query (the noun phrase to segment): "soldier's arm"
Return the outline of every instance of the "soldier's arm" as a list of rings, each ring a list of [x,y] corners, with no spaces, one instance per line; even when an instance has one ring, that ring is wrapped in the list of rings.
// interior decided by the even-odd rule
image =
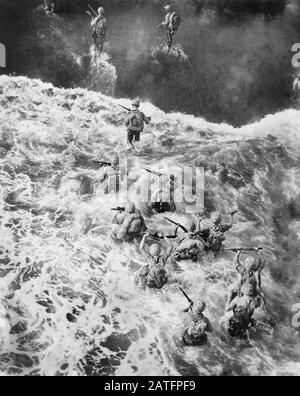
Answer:
[[[93,18],[91,22],[91,26],[94,27],[97,23],[99,19],[99,16],[98,16],[94,18]]]
[[[147,117],[143,112],[142,115],[142,116],[145,123],[148,124],[151,122],[151,117]]]
[[[141,253],[146,253],[145,249],[145,245],[146,239],[149,235],[149,234],[150,233],[146,232],[141,241],[140,245],[140,249]]]
[[[168,245],[168,249],[165,255],[164,259],[164,263],[168,262],[167,261],[171,256],[174,250],[174,246],[171,242],[170,239],[169,239],[165,236],[164,235],[164,239]]]
[[[242,275],[243,270],[242,265],[239,259],[240,259],[241,251],[239,250],[235,256],[233,261],[236,267],[236,271]]]
[[[208,318],[205,318],[206,324],[206,332],[210,332],[211,333],[213,332],[213,328]]]
[[[237,299],[235,298],[231,303],[227,305],[226,310],[226,312],[229,312],[234,310],[237,306]]]

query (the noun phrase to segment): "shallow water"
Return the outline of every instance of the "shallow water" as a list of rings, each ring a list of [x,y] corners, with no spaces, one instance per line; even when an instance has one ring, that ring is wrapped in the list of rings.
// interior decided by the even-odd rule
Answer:
[[[52,97],[48,90],[51,86],[38,81],[1,76],[0,113],[0,265],[1,315],[0,371],[4,374],[31,375],[210,375],[272,375],[299,374],[299,338],[290,325],[292,305],[300,301],[299,287],[300,145],[299,135],[300,111],[287,110],[241,128],[235,128],[227,124],[209,123],[203,119],[177,113],[167,114],[147,102],[142,104],[143,111],[152,117],[153,122],[143,137],[143,156],[129,157],[133,176],[129,189],[134,190],[144,176],[140,169],[145,166],[165,170],[167,166],[202,166],[206,169],[205,188],[205,205],[207,212],[218,210],[224,213],[233,207],[240,209],[233,228],[227,235],[226,246],[264,246],[267,264],[263,279],[263,288],[271,311],[277,317],[278,325],[272,337],[263,335],[253,339],[254,347],[248,348],[223,342],[219,330],[219,322],[224,312],[227,288],[237,277],[232,262],[232,255],[224,253],[215,260],[208,256],[201,264],[181,263],[176,267],[168,266],[192,298],[202,297],[207,303],[207,314],[216,330],[205,348],[184,348],[180,341],[181,322],[180,313],[187,305],[176,285],[167,285],[162,291],[141,293],[133,284],[134,274],[145,261],[135,245],[116,245],[108,238],[112,215],[109,209],[119,203],[112,197],[108,200],[101,191],[99,170],[89,161],[94,157],[106,159],[115,151],[122,152],[125,135],[123,124],[126,115],[115,100],[83,89],[69,90],[54,89]],[[147,224],[163,229],[171,229],[161,216],[147,219]],[[185,215],[178,213],[178,220],[185,222]],[[130,102],[122,99],[122,105],[129,106]],[[17,207],[7,207],[18,201]]]

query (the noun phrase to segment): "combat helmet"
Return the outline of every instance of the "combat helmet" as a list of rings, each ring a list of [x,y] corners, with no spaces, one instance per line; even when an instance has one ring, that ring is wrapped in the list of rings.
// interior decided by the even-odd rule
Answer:
[[[150,246],[149,251],[149,252],[152,257],[156,257],[161,255],[161,246],[158,244],[154,244]]]
[[[99,7],[98,10],[98,15],[103,16],[105,15],[105,9],[103,7]]]
[[[256,291],[254,285],[251,283],[248,282],[246,283],[242,286],[241,291],[242,295],[248,296],[250,297],[254,296]]]
[[[206,309],[206,303],[201,300],[199,300],[194,304],[193,309],[194,311],[199,314],[203,313]]]
[[[134,214],[136,210],[136,207],[134,203],[128,203],[126,208],[128,213],[130,214]]]
[[[211,215],[211,220],[213,224],[220,224],[222,220],[222,215],[218,212],[216,212]]]
[[[140,106],[140,101],[137,99],[136,99],[132,101],[132,106],[136,108],[139,108]]]
[[[251,256],[249,257],[247,257],[245,261],[245,265],[246,269],[250,271],[254,271],[257,270],[257,261],[255,257]]]

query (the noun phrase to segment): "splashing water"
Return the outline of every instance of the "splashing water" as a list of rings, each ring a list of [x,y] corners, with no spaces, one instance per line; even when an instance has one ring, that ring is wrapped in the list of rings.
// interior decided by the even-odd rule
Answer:
[[[116,151],[122,153],[126,133],[123,125],[126,115],[119,107],[117,100],[81,89],[62,90],[36,80],[1,76],[0,190],[0,373],[14,375],[204,375],[265,374],[278,375],[299,373],[299,346],[297,333],[293,332],[290,325],[292,305],[300,301],[299,286],[300,146],[299,134],[300,111],[289,110],[267,117],[260,122],[237,129],[225,124],[214,124],[195,117],[181,114],[166,114],[148,103],[143,103],[142,108],[154,121],[143,136],[143,151],[140,157],[130,157],[132,176],[130,188],[135,189],[142,177],[141,168],[145,166],[163,170],[168,166],[203,166],[206,171],[206,209],[225,211],[237,206],[239,210],[234,227],[227,235],[226,246],[265,246],[267,265],[263,279],[263,287],[270,309],[277,316],[278,326],[273,336],[261,336],[253,341],[255,348],[244,348],[222,342],[219,331],[219,322],[224,313],[227,289],[236,278],[231,255],[226,252],[214,260],[209,256],[200,263],[181,263],[174,267],[168,263],[168,270],[174,274],[192,298],[202,297],[207,303],[207,313],[216,331],[205,348],[183,348],[180,337],[181,329],[180,310],[187,306],[176,285],[167,285],[162,291],[142,293],[134,288],[134,275],[145,261],[135,245],[117,245],[109,239],[111,216],[110,208],[118,204],[115,198],[104,196],[100,185],[101,171],[91,164],[92,157],[107,160]],[[170,228],[160,216],[154,216],[146,221],[151,228],[166,229]],[[183,214],[178,213],[178,220],[185,221]]]

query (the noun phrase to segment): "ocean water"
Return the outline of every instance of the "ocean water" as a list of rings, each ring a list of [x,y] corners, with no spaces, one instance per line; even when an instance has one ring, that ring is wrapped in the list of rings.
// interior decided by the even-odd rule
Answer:
[[[168,264],[168,268],[192,299],[201,298],[207,302],[207,314],[215,330],[206,346],[199,348],[184,347],[181,342],[182,321],[181,314],[187,303],[176,284],[166,285],[162,291],[147,291],[143,293],[134,287],[134,275],[145,261],[135,244],[115,244],[109,237],[112,215],[110,208],[118,204],[115,198],[104,196],[99,181],[102,172],[90,161],[95,157],[108,160],[115,151],[122,155],[126,134],[124,123],[126,113],[117,104],[130,105],[127,99],[118,100],[86,89],[59,89],[35,79],[1,76],[0,81],[0,314],[0,373],[13,375],[299,375],[299,335],[291,326],[292,306],[300,301],[299,283],[300,235],[300,112],[296,109],[287,109],[240,128],[224,123],[214,123],[182,113],[166,113],[146,101],[142,103],[142,110],[153,119],[143,136],[143,153],[137,157],[129,156],[132,173],[130,189],[134,189],[144,176],[141,168],[145,166],[161,170],[174,166],[201,166],[205,168],[205,213],[215,210],[225,213],[232,208],[239,208],[233,229],[227,234],[226,246],[263,246],[266,259],[266,268],[263,275],[263,288],[270,310],[278,321],[273,335],[261,334],[253,337],[251,346],[224,342],[219,327],[219,322],[224,313],[227,289],[237,278],[230,253],[223,253],[215,259],[207,255],[201,263]],[[169,230],[170,226],[160,215],[145,219],[148,226]],[[173,217],[184,223],[187,218],[180,212]],[[112,69],[107,66],[106,72],[113,77]]]

